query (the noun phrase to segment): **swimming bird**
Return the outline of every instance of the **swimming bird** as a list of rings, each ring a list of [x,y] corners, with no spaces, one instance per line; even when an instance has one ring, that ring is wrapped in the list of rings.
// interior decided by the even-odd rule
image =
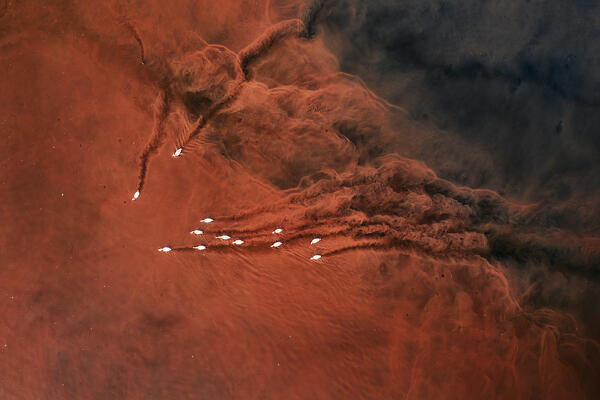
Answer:
[[[309,259],[312,260],[319,260],[322,256],[317,254],[313,256]]]
[[[278,228],[276,229],[271,233],[274,234],[278,234],[282,232],[283,230],[282,228]]]
[[[160,252],[170,252],[172,249],[169,247],[165,247],[167,246],[160,248],[157,250]]]
[[[191,231],[190,234],[198,235],[202,235],[203,233],[203,231],[201,230],[196,229],[196,230]]]
[[[276,242],[275,242],[269,247],[276,248],[282,245],[282,242],[278,241]]]
[[[311,240],[310,245],[312,245],[317,243],[322,240],[320,239],[322,238],[315,238]]]
[[[231,238],[231,237],[227,235],[223,235],[219,236],[216,236],[217,239],[226,240],[232,239]]]
[[[202,245],[200,245],[192,247],[197,250],[200,250],[201,251],[206,249],[206,246]]]
[[[182,148],[178,148],[174,153],[172,156],[175,157],[181,156],[180,155],[182,151]]]
[[[136,200],[140,195],[140,191],[139,190],[135,192],[133,196],[132,201]]]
[[[201,222],[206,223],[210,223],[214,221],[212,218],[206,218],[200,221]]]
[[[232,243],[236,245],[240,245],[244,243],[244,241],[239,239],[236,240],[232,242]]]

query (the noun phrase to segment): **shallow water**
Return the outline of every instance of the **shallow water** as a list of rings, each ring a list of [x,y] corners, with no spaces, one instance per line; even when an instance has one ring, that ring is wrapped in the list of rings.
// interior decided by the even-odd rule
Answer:
[[[297,12],[297,7],[278,2],[266,15],[258,5],[225,3],[201,16],[203,26],[191,34],[197,21],[182,10],[149,2],[146,8],[79,5],[48,7],[14,4],[1,19],[11,17],[0,51],[6,69],[0,83],[0,121],[6,139],[2,144],[2,267],[0,271],[0,397],[10,399],[92,399],[111,398],[177,399],[484,398],[587,398],[597,392],[598,347],[584,321],[567,309],[523,306],[513,267],[489,255],[489,239],[482,226],[517,226],[530,208],[505,200],[493,192],[459,188],[441,179],[424,164],[394,155],[395,137],[385,118],[392,110],[359,82],[338,73],[335,60],[318,39],[287,38],[255,63],[253,73],[231,86],[226,78],[240,50],[264,30],[267,17],[280,20]],[[196,71],[200,66],[188,55],[207,48],[200,72],[213,74],[209,83],[223,82],[209,91],[220,102],[235,90],[235,98],[214,113],[198,141],[184,141],[193,126],[184,103],[176,99],[181,86],[161,87],[167,63]],[[140,184],[140,157],[154,136],[158,138],[148,162],[144,185]],[[228,46],[215,58],[201,38]],[[215,25],[239,20],[224,32]],[[144,64],[140,63],[140,40],[143,44]],[[179,157],[171,155],[186,142]],[[140,198],[130,198],[141,185]],[[157,252],[166,245],[173,251]]]

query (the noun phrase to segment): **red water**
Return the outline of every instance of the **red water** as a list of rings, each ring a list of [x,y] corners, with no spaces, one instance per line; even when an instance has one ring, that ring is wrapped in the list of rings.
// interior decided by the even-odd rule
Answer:
[[[473,209],[455,200],[458,192],[470,199],[494,198],[507,213],[516,211],[493,193],[455,188],[443,195],[426,188],[444,184],[426,166],[389,153],[395,138],[385,120],[390,109],[356,79],[338,73],[336,61],[319,39],[283,38],[265,55],[253,61],[250,74],[243,78],[237,54],[276,22],[302,14],[300,5],[252,1],[190,2],[178,1],[135,4],[6,3],[0,47],[2,74],[0,81],[1,170],[0,367],[0,397],[7,399],[292,399],[591,398],[598,387],[594,380],[598,344],[579,335],[578,322],[567,313],[547,309],[523,310],[510,287],[507,268],[483,259],[487,239],[469,225]],[[195,84],[207,90],[213,104],[232,96],[193,141],[185,141],[193,126],[181,95]],[[139,183],[140,157],[155,135],[139,200],[130,201]],[[368,133],[354,144],[338,132],[354,129]],[[242,246],[230,246],[214,237],[223,233],[246,241]],[[164,80],[196,71],[191,84]],[[189,250],[196,244],[208,245],[205,252]],[[206,230],[199,238],[188,233],[195,228]],[[176,248],[170,253],[156,252],[162,245]],[[183,154],[175,159],[170,155],[183,144]],[[279,249],[269,247],[276,239],[284,243]],[[211,224],[199,223],[205,217],[215,218]],[[319,261],[308,260],[314,254],[324,255]],[[310,247],[313,237],[324,239]]]

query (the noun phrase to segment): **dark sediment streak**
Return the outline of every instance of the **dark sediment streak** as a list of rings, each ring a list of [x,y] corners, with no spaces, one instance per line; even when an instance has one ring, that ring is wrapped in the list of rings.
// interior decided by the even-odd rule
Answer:
[[[170,103],[169,96],[167,91],[161,91],[154,105],[154,124],[152,136],[150,141],[144,150],[140,157],[139,166],[139,172],[138,191],[141,192],[145,183],[149,161],[152,155],[154,155],[164,140],[165,136],[164,125],[170,109]]]

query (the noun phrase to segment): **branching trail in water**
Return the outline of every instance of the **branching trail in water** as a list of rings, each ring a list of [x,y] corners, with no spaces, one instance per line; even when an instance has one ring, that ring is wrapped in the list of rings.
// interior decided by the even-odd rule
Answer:
[[[196,140],[202,135],[202,131],[210,121],[222,111],[233,104],[243,89],[245,83],[251,81],[251,64],[266,55],[273,46],[288,37],[293,36],[309,39],[313,36],[305,34],[304,23],[297,19],[280,22],[271,27],[252,43],[241,51],[236,58],[239,68],[243,71],[243,75],[237,79],[229,93],[223,98],[210,104],[207,111],[196,119],[185,139],[174,155],[176,157],[182,154],[188,145]],[[183,95],[175,89],[174,84],[175,78],[170,78],[170,86],[163,89],[157,98],[154,115],[155,123],[151,140],[140,156],[138,189],[134,195],[134,200],[140,196],[144,185],[151,155],[156,154],[164,140],[165,135],[164,128],[165,123],[171,111],[171,97]],[[145,64],[143,43],[136,30],[129,22],[125,24],[140,46],[142,64]],[[191,71],[201,75],[204,71]],[[189,80],[189,71],[184,79]]]
[[[578,384],[595,385],[599,351],[584,323],[595,321],[599,241],[566,235],[555,223],[562,213],[542,212],[534,205],[518,208],[496,193],[457,186],[438,177],[424,164],[401,157],[399,142],[433,132],[417,130],[407,137],[399,109],[381,99],[358,77],[339,71],[344,62],[329,47],[349,38],[328,36],[332,7],[354,2],[269,0],[276,9],[265,23],[261,1],[185,1],[169,4],[154,0],[124,11],[113,3],[67,2],[8,2],[4,16],[2,57],[6,62],[2,124],[7,142],[4,167],[7,245],[3,251],[2,285],[4,330],[0,327],[0,361],[7,365],[2,394],[23,398],[194,398],[399,398],[580,398],[595,391]],[[138,184],[136,197],[144,190],[144,200],[126,205],[117,186]],[[360,3],[335,23],[362,17]],[[440,147],[435,154],[474,149],[468,146]],[[305,3],[312,3],[301,23],[296,19]],[[357,56],[358,70],[369,61]],[[571,135],[566,122],[561,135]],[[566,201],[579,201],[565,192]],[[228,46],[208,44],[205,38]]]
[[[329,185],[329,190],[316,198],[313,193],[322,182],[299,193],[289,195],[282,201],[237,214],[212,218],[191,228],[203,234],[197,235],[205,252],[214,249],[223,250],[229,245],[239,250],[303,249],[314,254],[307,254],[307,259],[315,255],[323,257],[336,255],[363,248],[386,250],[400,249],[444,256],[462,256],[482,254],[487,244],[486,237],[470,223],[470,216],[459,206],[454,210],[445,209],[446,203],[436,195],[439,206],[431,207],[431,198],[424,195],[424,182],[407,182],[404,188],[393,188],[393,182],[388,179],[390,169],[402,174],[406,164],[391,162],[378,169],[365,169],[361,176],[350,176]],[[363,194],[375,186],[379,188],[379,196],[368,198]],[[411,204],[403,203],[407,189],[415,194]],[[418,195],[423,205],[428,204],[428,209],[414,202]],[[172,248],[180,250],[192,250],[194,246]],[[389,204],[388,208],[382,207],[382,203]],[[371,209],[378,209],[378,213],[372,213]],[[440,221],[434,225],[428,221]]]

